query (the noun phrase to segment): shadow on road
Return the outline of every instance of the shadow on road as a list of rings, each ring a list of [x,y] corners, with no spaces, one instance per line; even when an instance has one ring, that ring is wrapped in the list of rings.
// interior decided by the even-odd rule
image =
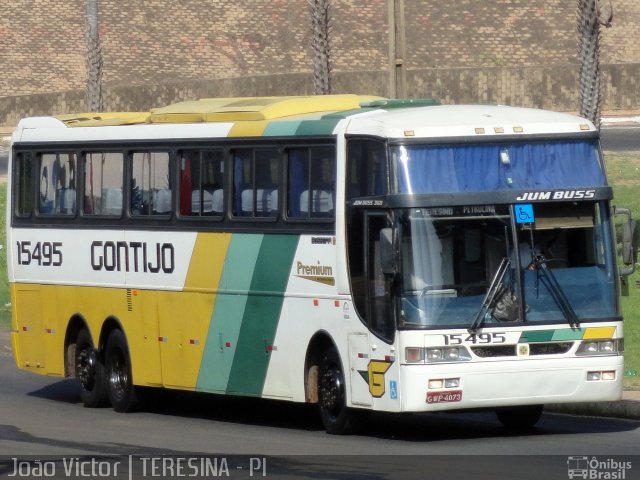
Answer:
[[[562,414],[545,413],[536,428],[525,431],[510,432],[503,428],[492,411],[469,411],[452,413],[400,414],[375,413],[367,415],[360,435],[383,439],[416,442],[426,442],[462,439],[473,439],[512,436],[528,436],[554,434],[607,433],[630,431],[640,428],[640,421],[595,417],[585,417]],[[320,420],[317,406],[282,401],[155,389],[147,389],[144,394],[144,413],[131,413],[126,415],[151,414],[161,416],[192,418],[232,424],[312,431],[322,431],[323,427]],[[83,408],[78,398],[78,390],[74,380],[64,380],[34,391],[27,395],[57,402],[76,404],[78,408]],[[122,415],[113,411],[112,415]]]

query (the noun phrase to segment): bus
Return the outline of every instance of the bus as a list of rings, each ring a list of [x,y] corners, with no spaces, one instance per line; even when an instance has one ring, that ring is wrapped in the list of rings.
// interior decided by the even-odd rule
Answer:
[[[443,105],[428,99],[399,100],[353,95],[287,97],[215,98],[183,102],[145,112],[88,113],[22,119],[13,135],[10,156],[7,216],[8,272],[12,306],[11,339],[17,367],[37,374],[76,378],[84,407],[112,406],[118,413],[134,410],[153,387],[317,404],[325,429],[334,435],[352,432],[368,412],[428,412],[490,408],[507,428],[532,427],[547,404],[621,399],[623,374],[623,322],[619,301],[621,287],[635,264],[634,224],[628,211],[614,209],[596,128],[590,121],[567,114],[495,105]],[[621,213],[624,238],[617,242],[613,218]]]

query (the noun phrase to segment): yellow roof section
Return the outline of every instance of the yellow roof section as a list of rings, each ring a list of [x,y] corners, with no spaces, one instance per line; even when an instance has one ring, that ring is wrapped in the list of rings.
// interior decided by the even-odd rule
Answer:
[[[149,122],[150,112],[105,112],[101,113],[96,112],[92,113],[79,113],[59,115],[54,117],[63,122],[69,127],[82,126],[105,126],[124,125],[145,123]]]
[[[151,109],[150,120],[153,123],[177,123],[204,122],[207,113],[239,100],[238,98],[212,98],[189,101],[185,101],[162,107]]]
[[[362,101],[370,100],[375,97],[346,94],[339,95],[268,97],[224,98],[206,98],[196,101],[182,102],[165,107],[153,109],[151,113],[151,123],[178,122],[226,122],[249,121],[263,121],[304,114],[349,110],[359,108]]]
[[[69,127],[92,126],[107,126],[152,123],[237,122],[263,122],[276,119],[321,113],[326,113],[351,110],[360,108],[362,103],[381,100],[382,97],[348,94],[338,95],[247,97],[231,98],[204,98],[199,100],[179,102],[168,106],[153,109],[149,112],[90,112],[59,115],[55,117]]]

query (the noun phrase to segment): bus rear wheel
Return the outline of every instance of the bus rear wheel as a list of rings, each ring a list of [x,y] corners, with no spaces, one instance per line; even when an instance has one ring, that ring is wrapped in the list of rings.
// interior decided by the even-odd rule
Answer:
[[[531,405],[527,406],[503,407],[496,410],[496,415],[505,428],[512,430],[526,430],[534,427],[540,418],[543,411],[543,405]]]
[[[104,367],[101,361],[99,354],[94,347],[89,333],[86,329],[82,329],[78,334],[76,341],[75,358],[75,375],[80,387],[80,398],[86,408],[94,408],[102,406],[106,403],[106,396],[104,376]]]
[[[343,371],[338,353],[335,349],[331,348],[325,352],[322,358],[318,381],[318,399],[322,421],[327,433],[340,435],[352,433],[358,428],[357,413],[347,407],[346,402],[346,388]]]
[[[109,335],[106,345],[105,358],[106,384],[106,388],[109,399],[114,410],[123,413],[133,411],[138,405],[138,398],[136,388],[133,384],[132,378],[130,357],[126,339],[122,331],[118,330],[113,330]]]

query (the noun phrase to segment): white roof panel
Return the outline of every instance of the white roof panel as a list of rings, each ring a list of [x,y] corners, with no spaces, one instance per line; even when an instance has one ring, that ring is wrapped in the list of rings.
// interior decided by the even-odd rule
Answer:
[[[422,107],[387,109],[380,109],[365,115],[351,117],[345,133],[350,134],[365,134],[393,138],[487,137],[491,136],[529,134],[577,133],[597,130],[589,120],[569,114],[535,109],[489,105],[442,105]]]

